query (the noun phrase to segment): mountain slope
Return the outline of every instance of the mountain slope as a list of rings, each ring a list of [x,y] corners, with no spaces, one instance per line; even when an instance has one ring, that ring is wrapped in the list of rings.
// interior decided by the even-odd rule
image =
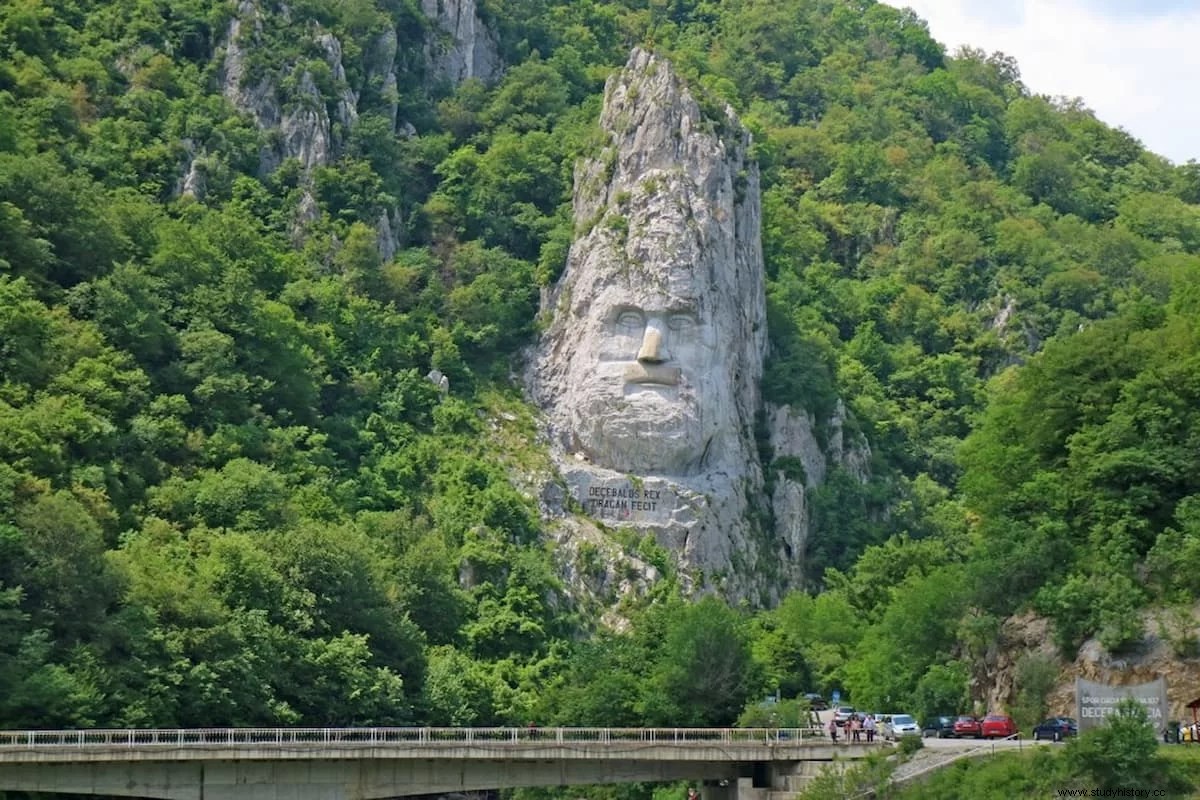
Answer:
[[[523,722],[574,675],[601,682],[600,654],[570,643],[619,598],[568,592],[532,501],[513,482],[546,467],[527,408],[508,378],[534,331],[538,292],[560,274],[574,229],[568,205],[574,161],[594,148],[602,81],[641,43],[671,59],[707,104],[731,103],[754,132],[762,179],[770,348],[764,394],[829,420],[840,396],[871,446],[874,479],[865,484],[837,471],[808,498],[815,515],[808,556],[820,597],[798,594],[752,619],[717,616],[710,631],[673,603],[637,608],[677,590],[652,542],[614,542],[631,560],[664,566],[665,580],[619,609],[633,627],[606,658],[617,676],[571,708],[667,720],[672,712],[636,687],[661,687],[683,669],[661,643],[712,637],[748,654],[728,692],[746,698],[764,683],[847,685],[863,703],[959,695],[1001,617],[1031,603],[1053,619],[1064,648],[1097,631],[1112,648],[1131,645],[1138,606],[1194,597],[1196,336],[1200,185],[1194,165],[1175,168],[1076,105],[1029,95],[1011,59],[970,51],[947,57],[915,16],[878,3],[819,0],[638,3],[495,0],[479,8],[475,41],[458,39],[414,2],[112,4],[66,0],[21,0],[0,8],[0,622],[3,725]],[[438,57],[464,44],[496,49],[477,72],[440,68]],[[611,588],[630,561],[598,550],[578,555]],[[423,377],[433,368],[449,377],[448,398]]]

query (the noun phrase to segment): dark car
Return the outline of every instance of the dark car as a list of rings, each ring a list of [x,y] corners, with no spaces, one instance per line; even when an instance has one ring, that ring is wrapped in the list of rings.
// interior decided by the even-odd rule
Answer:
[[[1066,738],[1078,734],[1078,726],[1074,718],[1064,717],[1054,717],[1042,721],[1033,728],[1033,736],[1034,740],[1048,739],[1055,741],[1061,741]]]
[[[967,737],[978,738],[982,736],[981,721],[974,717],[966,715],[956,717],[952,727],[954,736],[959,737]]]
[[[954,727],[955,717],[947,715],[940,715],[927,718],[923,723],[921,729],[922,737],[927,738],[933,737],[938,738],[942,738],[955,737]]]
[[[829,707],[826,701],[820,693],[805,693],[804,699],[808,701],[810,708],[817,711],[825,710]]]
[[[1010,716],[1001,714],[989,714],[981,720],[981,735],[985,738],[1003,738],[1018,735],[1019,731],[1014,721]]]

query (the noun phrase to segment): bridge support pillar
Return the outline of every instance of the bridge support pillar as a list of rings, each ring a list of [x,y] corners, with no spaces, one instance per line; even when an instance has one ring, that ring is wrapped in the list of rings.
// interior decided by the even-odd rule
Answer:
[[[737,800],[737,792],[736,781],[706,781],[702,787],[700,795],[702,800]]]
[[[707,781],[702,788],[701,795],[701,800],[767,800],[768,788],[755,787],[753,778],[747,777],[741,777],[736,779],[725,781]]]

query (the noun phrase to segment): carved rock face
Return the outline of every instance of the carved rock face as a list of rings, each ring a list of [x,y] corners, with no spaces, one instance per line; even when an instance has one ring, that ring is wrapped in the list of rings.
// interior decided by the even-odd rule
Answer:
[[[801,408],[762,408],[760,389],[766,345],[765,274],[760,241],[761,218],[757,167],[748,156],[750,137],[730,110],[705,113],[665,60],[635,49],[625,68],[607,82],[600,124],[607,146],[576,166],[573,205],[577,234],[560,281],[542,297],[547,326],[526,376],[534,399],[544,413],[559,477],[544,493],[546,514],[578,524],[577,513],[597,523],[649,536],[674,555],[683,588],[721,591],[732,598],[770,604],[802,580],[803,556],[810,534],[806,489],[820,484],[832,463],[865,480],[870,453],[862,441],[842,442],[843,407],[826,424],[832,453],[822,452],[811,416]],[[771,498],[764,493],[764,470],[754,432],[760,410],[773,456],[803,463],[803,479],[774,467]]]
[[[578,328],[581,340],[595,342],[595,348],[577,348],[570,356],[565,390],[560,400],[579,449],[595,463],[617,470],[683,475],[699,470],[706,450],[720,432],[721,419],[729,417],[731,379],[720,359],[718,326],[704,310],[694,292],[671,294],[639,292],[633,286],[610,285],[581,309]]]
[[[561,279],[542,301],[549,322],[532,361],[528,378],[533,398],[544,412],[560,476],[579,510],[595,521],[647,535],[675,555],[684,586],[705,587],[757,602],[768,602],[791,573],[779,560],[784,551],[751,508],[764,505],[763,476],[753,433],[765,347],[765,276],[761,252],[758,171],[748,156],[749,135],[727,107],[707,117],[667,61],[635,49],[625,69],[608,81],[600,124],[608,145],[576,166],[573,210],[578,232]]]
[[[561,446],[600,467],[643,475],[689,476],[720,470],[741,474],[754,453],[749,437],[757,402],[765,333],[763,274],[759,244],[757,172],[744,153],[748,138],[732,116],[720,121],[707,120],[666,63],[636,50],[624,72],[609,83],[601,124],[611,135],[612,146],[597,158],[583,163],[576,175],[575,219],[593,224],[574,244],[552,304],[553,318],[539,351],[535,392],[547,410]],[[722,126],[730,143],[717,133]]]

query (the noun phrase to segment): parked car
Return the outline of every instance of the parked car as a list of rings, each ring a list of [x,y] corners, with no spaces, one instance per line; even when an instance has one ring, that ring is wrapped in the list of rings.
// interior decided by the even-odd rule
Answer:
[[[924,738],[951,738],[955,735],[954,730],[955,717],[947,715],[938,715],[926,719],[921,727],[921,733]]]
[[[989,714],[981,720],[981,735],[985,738],[1002,738],[1020,734],[1016,724],[1010,716],[1001,714]]]
[[[829,707],[826,701],[820,693],[805,693],[803,697],[808,701],[810,708],[817,711],[825,710]]]
[[[920,736],[921,729],[915,718],[907,714],[884,715],[888,718],[883,727],[883,734],[885,739],[896,740],[904,736]]]
[[[1078,734],[1078,726],[1075,719],[1067,717],[1054,717],[1042,721],[1033,728],[1033,736],[1034,740],[1049,739],[1055,741],[1061,741],[1066,738]]]
[[[855,713],[855,709],[850,706],[838,706],[834,711],[834,721],[839,726],[844,726]]]
[[[953,724],[953,733],[955,737],[979,738],[982,734],[981,721],[973,716],[965,715],[960,715],[955,720]]]

